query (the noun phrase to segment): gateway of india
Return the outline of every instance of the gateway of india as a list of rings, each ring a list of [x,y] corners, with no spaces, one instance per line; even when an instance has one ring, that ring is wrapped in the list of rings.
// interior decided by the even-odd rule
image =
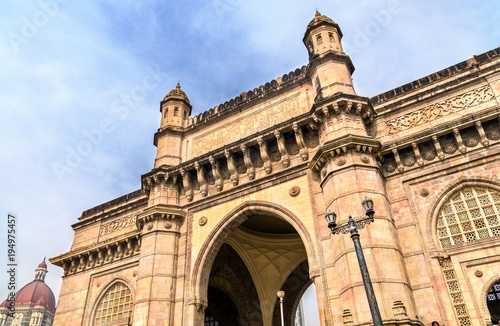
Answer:
[[[153,139],[158,152],[151,171],[141,175],[141,189],[83,212],[72,228],[75,233],[71,250],[49,260],[65,270],[53,325],[159,325],[192,326],[208,325],[281,326],[280,305],[276,291],[284,291],[284,325],[292,325],[303,292],[314,283],[321,325],[373,325],[372,319],[353,242],[348,234],[331,234],[324,215],[335,211],[338,225],[366,217],[361,201],[369,197],[374,203],[374,222],[358,231],[384,326],[430,325],[434,320],[445,326],[491,325],[491,317],[500,312],[500,47],[371,98],[356,94],[352,79],[354,66],[341,44],[342,33],[338,24],[318,12],[306,28],[303,40],[309,55],[309,64],[192,117],[192,105],[179,84],[160,102],[161,123]]]

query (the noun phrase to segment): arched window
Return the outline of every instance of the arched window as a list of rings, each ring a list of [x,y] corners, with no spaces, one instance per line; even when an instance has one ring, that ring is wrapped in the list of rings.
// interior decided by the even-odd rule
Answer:
[[[121,282],[117,282],[106,291],[106,292],[102,297],[97,307],[94,323],[94,325],[127,325],[132,311],[132,297],[131,292],[125,284]]]
[[[438,237],[442,248],[445,248],[463,243],[496,236],[500,236],[500,193],[487,188],[468,187],[461,190],[454,194],[450,200],[443,205],[439,213],[437,227]]]
[[[22,320],[23,318],[23,314],[21,313],[17,313],[19,314],[14,314],[14,318],[11,325],[13,326],[17,326],[21,325]]]
[[[323,43],[322,38],[321,34],[320,36],[319,34],[316,39],[317,41],[317,45],[321,45]]]
[[[329,33],[329,38],[331,43],[335,43],[335,41],[333,33]]]
[[[168,112],[168,107],[165,107],[164,114],[164,118],[167,118]]]
[[[174,117],[177,117],[179,112],[179,111],[178,107],[175,107],[174,110]]]
[[[489,312],[491,316],[497,319],[500,318],[500,281],[499,281],[491,287],[488,292],[487,297],[487,305]]]

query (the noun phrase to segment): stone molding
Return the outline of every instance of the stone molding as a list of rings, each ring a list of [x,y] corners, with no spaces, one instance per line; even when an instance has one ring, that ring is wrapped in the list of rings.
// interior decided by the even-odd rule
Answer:
[[[138,232],[134,231],[127,234],[74,250],[62,255],[49,259],[51,263],[63,268],[65,277],[79,272],[83,272],[106,264],[138,255],[140,251],[141,240]]]
[[[397,133],[423,124],[451,114],[458,111],[467,109],[489,101],[495,98],[495,95],[489,85],[485,85],[472,91],[466,92],[451,98],[446,99],[427,107],[407,113],[386,122],[386,124],[389,129],[388,133],[391,134]]]
[[[449,126],[449,128],[438,133],[432,133],[425,138],[415,140],[409,138],[406,143],[402,143],[397,145],[384,145],[381,152],[381,157],[382,169],[385,176],[388,177],[440,161],[465,154],[467,151],[483,147],[487,147],[500,142],[500,118],[496,112],[495,115],[473,120],[472,126],[470,119],[468,124],[458,127]],[[495,127],[485,131],[484,124]]]
[[[153,205],[155,206],[150,206],[142,211],[137,215],[137,229],[142,232],[143,235],[151,231],[178,232],[179,225],[185,218],[187,214],[186,212],[180,209],[175,205]],[[159,225],[159,221],[162,220],[169,224],[164,224],[164,228],[161,228],[158,224],[153,230],[153,222],[157,221]]]

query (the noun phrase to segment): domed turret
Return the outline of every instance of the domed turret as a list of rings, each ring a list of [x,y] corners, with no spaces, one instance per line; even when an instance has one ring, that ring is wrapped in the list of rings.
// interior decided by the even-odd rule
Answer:
[[[184,129],[187,125],[192,107],[188,97],[185,92],[181,90],[181,86],[178,82],[176,87],[169,92],[164,98],[160,106],[160,111],[162,115],[161,120],[160,127],[154,138],[154,145],[157,146],[157,156],[155,162],[155,168],[163,165],[170,166],[174,166],[180,164],[181,160],[181,151],[182,137]]]
[[[37,266],[39,267],[35,271],[35,279],[23,287],[16,293],[14,298],[16,307],[20,307],[22,305],[26,305],[39,306],[47,308],[53,313],[56,308],[56,302],[55,297],[51,289],[44,281],[45,276],[47,272],[47,266],[45,260]],[[0,307],[8,307],[8,302],[6,299]]]
[[[343,53],[342,45],[340,41],[342,37],[342,33],[339,25],[330,18],[316,11],[315,16],[307,26],[304,36],[303,41],[307,48],[309,53],[309,61],[328,52],[332,52]]]
[[[176,87],[169,92],[165,97],[161,103],[160,112],[162,113],[162,117],[161,124],[160,128],[171,127],[185,127],[191,112],[192,107],[190,103],[189,99],[185,92],[181,90],[181,87],[179,83],[177,83]]]
[[[322,99],[333,95],[338,92],[350,94],[355,94],[351,76],[354,70],[354,67],[349,56],[344,53],[341,44],[342,33],[338,24],[328,17],[316,11],[315,16],[307,26],[303,40],[308,50],[309,56],[309,72],[311,73],[313,88],[317,90],[316,99]]]

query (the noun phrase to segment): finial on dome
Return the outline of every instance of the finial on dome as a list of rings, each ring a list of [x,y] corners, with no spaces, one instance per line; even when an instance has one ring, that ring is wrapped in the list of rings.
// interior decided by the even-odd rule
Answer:
[[[317,7],[316,10],[315,17],[318,17],[322,15],[320,13],[317,9]]]
[[[176,89],[180,89],[181,88],[179,80],[176,86]]]

